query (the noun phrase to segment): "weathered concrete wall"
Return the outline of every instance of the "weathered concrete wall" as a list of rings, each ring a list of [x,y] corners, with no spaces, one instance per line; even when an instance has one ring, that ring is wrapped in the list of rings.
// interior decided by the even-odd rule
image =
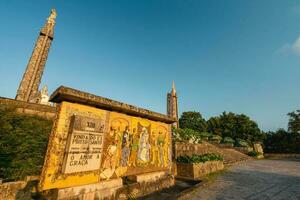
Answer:
[[[95,184],[91,184],[87,185],[68,188],[60,189],[58,191],[57,199],[60,200],[80,199],[84,200],[103,199],[114,199],[116,195],[117,190],[123,186],[123,182],[121,178],[117,178],[119,179],[114,179],[101,182]]]
[[[266,158],[270,158],[279,159],[288,158],[286,159],[290,158],[293,158],[300,159],[300,154],[294,154],[290,153],[292,154],[277,153],[265,153],[264,156]]]
[[[243,153],[235,149],[231,148],[220,148],[207,142],[204,142],[200,144],[178,143],[175,144],[175,158],[176,158],[182,155],[186,155],[190,156],[194,154],[203,155],[201,154],[212,153],[217,154],[223,156],[224,162],[226,164],[228,164],[238,162],[244,160],[251,159],[250,157]]]
[[[134,116],[170,124],[171,123],[177,122],[177,119],[163,114],[151,111],[146,109],[120,102],[110,99],[92,94],[63,86],[61,86],[55,90],[51,96],[50,99],[51,102],[60,103],[64,101],[69,102],[85,105],[106,110],[109,110],[126,114],[132,116]]]
[[[149,182],[139,182],[127,185],[128,186],[123,186],[122,188],[118,189],[115,199],[119,200],[128,199],[135,199],[139,197],[145,196],[150,194],[172,186],[175,184],[175,180],[172,176],[168,175],[168,176],[159,179],[155,181]]]
[[[198,179],[208,174],[224,169],[223,161],[208,161],[204,163],[190,164],[178,163],[177,166],[177,176],[180,177],[187,178]]]
[[[36,195],[38,183],[38,177],[36,176],[28,176],[25,180],[21,181],[9,182],[0,184],[0,200],[31,200],[33,195]]]
[[[225,144],[213,143],[211,143],[217,147],[221,148],[232,149],[236,150],[242,153],[247,154],[249,152],[254,150],[253,147],[234,147],[233,144]]]
[[[56,114],[56,107],[52,106],[42,105],[43,104],[30,103],[13,99],[8,98],[0,97],[0,105],[9,106],[17,108],[17,111],[24,114],[33,115],[41,117],[46,119],[50,119],[52,120],[55,118]]]
[[[186,155],[190,156],[194,154],[202,155],[203,154],[210,153],[214,153],[220,155],[224,154],[223,153],[222,149],[208,143],[204,142],[205,143],[198,144],[180,143],[176,143],[175,146],[176,151],[175,152],[175,158]]]
[[[105,199],[106,200],[132,199],[144,196],[163,189],[168,188],[174,185],[175,183],[174,177],[164,173],[164,176],[160,176],[150,180],[148,179],[147,175],[140,175],[144,177],[134,182],[124,184],[122,179],[120,178],[103,181],[98,183],[80,186],[61,189],[56,190],[50,194],[42,196],[46,199],[53,200],[71,200],[75,199],[88,200],[95,200],[93,199],[101,200]],[[152,173],[148,174],[152,176],[156,175]]]
[[[123,184],[122,178],[108,180],[103,182],[81,186],[49,191],[46,194],[38,193],[38,176],[31,176],[22,181],[10,182],[0,184],[0,200],[23,200],[42,199],[42,198],[50,200],[68,200],[75,199],[90,200],[99,199],[97,200],[106,199],[133,199],[147,195],[153,192],[168,188],[174,185],[175,183],[174,177],[166,174],[157,176],[156,177],[154,172],[151,180],[148,179],[148,177],[143,177],[139,180],[130,184]],[[148,176],[146,174],[140,176]]]

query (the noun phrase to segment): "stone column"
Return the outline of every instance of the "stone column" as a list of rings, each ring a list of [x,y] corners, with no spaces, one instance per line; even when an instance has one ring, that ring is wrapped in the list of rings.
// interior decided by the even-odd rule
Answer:
[[[22,79],[17,92],[16,99],[17,100],[36,103],[36,99],[38,94],[38,91],[41,80],[46,62],[53,37],[54,33],[54,28],[56,15],[56,11],[52,8],[51,13],[44,26],[41,30],[33,51]]]

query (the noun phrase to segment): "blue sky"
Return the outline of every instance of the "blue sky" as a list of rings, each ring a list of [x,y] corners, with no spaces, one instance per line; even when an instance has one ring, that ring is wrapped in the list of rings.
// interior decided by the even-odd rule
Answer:
[[[206,119],[226,111],[248,114],[264,130],[275,130],[281,127],[286,128],[288,118],[286,114],[300,107],[300,38],[300,1],[284,0],[229,0],[225,1],[213,0],[201,0],[100,1],[25,1],[1,0],[0,5],[0,96],[14,98],[18,86],[29,59],[39,32],[50,12],[51,8],[56,8],[58,14],[54,39],[44,73],[42,84],[47,84],[51,94],[58,86],[63,85],[146,108],[162,113],[166,113],[166,92],[170,90],[172,81],[175,81],[179,97],[180,112],[191,110],[200,111]]]

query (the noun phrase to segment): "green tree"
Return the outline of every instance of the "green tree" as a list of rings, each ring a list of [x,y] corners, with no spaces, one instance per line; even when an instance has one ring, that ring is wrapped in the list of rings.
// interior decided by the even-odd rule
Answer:
[[[247,116],[243,114],[237,114],[230,112],[229,113],[223,112],[219,117],[219,126],[221,130],[222,136],[223,137],[230,137],[234,139],[234,140],[238,139],[242,139],[246,141],[250,144],[251,144],[258,141],[262,141],[264,138],[264,134],[259,128],[257,124],[257,123],[252,120]]]
[[[300,153],[300,134],[296,134],[292,132],[289,132],[284,129],[280,128],[282,129],[279,129],[275,132],[271,132],[271,131],[266,133],[266,137],[264,141],[264,151],[268,153]]]
[[[6,181],[11,180],[18,180],[23,178],[28,175],[39,175],[42,167],[49,135],[52,125],[52,121],[43,119],[39,117],[24,115],[16,113],[14,108],[8,108],[0,105],[0,174],[0,178]]]
[[[289,118],[288,127],[288,131],[294,133],[300,133],[300,110],[296,110],[296,111],[289,113],[288,114]]]
[[[191,129],[186,128],[182,129],[180,128],[176,128],[172,131],[181,138],[181,141],[188,142],[189,140],[189,139],[193,138],[197,140],[197,141],[201,141],[201,137],[200,133]]]
[[[236,115],[236,135],[235,139],[240,138],[246,140],[246,141],[251,143],[255,142],[262,141],[264,137],[264,135],[258,127],[257,123],[253,121],[247,116],[243,114],[239,114],[241,115]]]
[[[179,124],[180,128],[184,129],[185,128],[191,129],[195,131],[201,132],[205,132],[207,128],[207,125],[205,120],[199,112],[191,111],[187,112],[183,112],[179,120]]]
[[[211,117],[207,122],[207,131],[213,134],[221,136],[222,134],[221,124],[220,117]]]
[[[236,138],[236,117],[234,113],[230,112],[229,113],[223,112],[220,116],[220,125],[222,133],[222,137],[227,137]]]

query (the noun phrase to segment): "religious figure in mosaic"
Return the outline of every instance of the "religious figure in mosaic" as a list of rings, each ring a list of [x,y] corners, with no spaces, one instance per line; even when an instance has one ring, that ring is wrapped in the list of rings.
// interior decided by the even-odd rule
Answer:
[[[109,145],[105,154],[105,159],[102,166],[103,170],[100,175],[100,177],[108,180],[114,174],[116,166],[116,154],[118,149],[117,148],[117,140],[113,140],[112,142],[113,143]]]
[[[139,136],[136,130],[136,128],[133,128],[133,132],[130,146],[130,152],[129,165],[135,167],[136,167],[136,163],[138,148],[139,150]]]
[[[121,165],[123,151],[122,151],[124,146],[123,145],[123,141],[125,142],[123,135],[125,135],[125,137],[128,135],[129,123],[126,119],[120,118],[115,118],[111,123],[111,130],[109,134],[112,137],[114,137],[114,140],[117,141],[117,151],[115,156],[116,158],[116,167],[123,166],[122,163]],[[123,150],[125,150],[124,155],[126,151],[126,148]]]
[[[152,165],[156,165],[157,167],[158,163],[158,149],[157,140],[156,133],[157,132],[153,131],[150,138],[151,148],[151,163]]]
[[[165,151],[164,155],[165,153],[164,158],[164,165],[165,167],[169,166],[172,161],[172,149],[170,148],[171,144],[171,138],[166,135],[164,146],[164,153]]]
[[[109,144],[106,150],[105,154],[105,158],[103,163],[102,168],[103,169],[100,175],[101,178],[109,179],[110,178],[115,174],[119,166],[121,154],[121,132],[120,134],[121,124],[117,121],[115,122],[114,122],[110,128],[110,130],[108,136],[108,140],[107,140]]]
[[[158,137],[157,138],[157,142],[159,154],[159,164],[160,166],[164,166],[164,154],[165,156],[164,148],[165,140],[165,136],[162,131],[159,131]]]
[[[121,145],[122,149],[121,160],[121,165],[122,167],[126,167],[128,164],[130,152],[130,143],[132,135],[129,132],[129,128],[127,125],[124,132],[123,131],[122,142],[122,147]]]
[[[149,134],[148,130],[144,127],[143,126],[139,141],[138,157],[139,161],[142,161],[143,163],[147,163],[150,159],[150,146],[151,148],[149,141]]]

